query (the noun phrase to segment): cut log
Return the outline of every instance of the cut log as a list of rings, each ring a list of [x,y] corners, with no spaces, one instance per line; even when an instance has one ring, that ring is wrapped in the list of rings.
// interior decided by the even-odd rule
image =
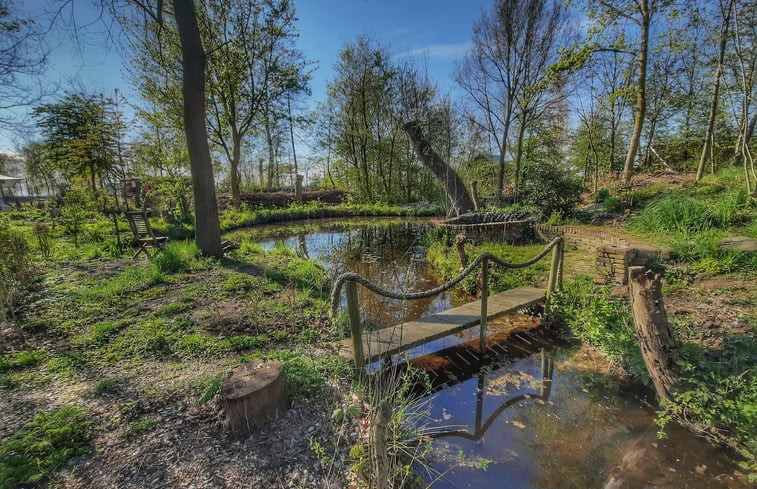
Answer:
[[[674,366],[678,356],[674,339],[669,326],[661,292],[660,274],[655,274],[644,267],[635,266],[629,268],[629,291],[637,339],[650,377],[653,381],[659,400],[668,400],[676,389],[679,380]]]
[[[259,426],[277,417],[287,409],[289,405],[286,387],[286,382],[282,363],[275,361],[265,361],[258,359],[245,363],[234,369],[222,383],[221,390],[227,420],[234,437],[245,437],[250,435],[255,426]]]

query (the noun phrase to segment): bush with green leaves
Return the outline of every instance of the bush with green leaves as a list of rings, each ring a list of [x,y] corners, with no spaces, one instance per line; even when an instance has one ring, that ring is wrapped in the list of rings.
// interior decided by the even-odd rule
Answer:
[[[0,278],[0,316],[9,316],[13,317],[16,309],[32,285],[37,272],[26,238],[21,232],[6,228],[0,228]]]
[[[548,216],[554,212],[560,212],[564,216],[570,216],[581,201],[581,194],[583,190],[582,182],[558,164],[545,163],[529,165],[525,168],[521,203],[532,206],[541,211],[543,216]]]
[[[91,447],[88,443],[92,436],[92,429],[84,409],[73,406],[64,406],[50,412],[39,411],[31,421],[0,446],[0,487],[5,488],[20,487],[41,482],[59,470],[69,458],[91,452]]]

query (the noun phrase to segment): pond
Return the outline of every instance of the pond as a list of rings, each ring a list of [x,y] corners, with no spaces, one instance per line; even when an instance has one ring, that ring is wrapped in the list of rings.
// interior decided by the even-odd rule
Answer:
[[[366,218],[347,221],[343,219],[324,219],[305,223],[299,222],[254,228],[234,232],[232,237],[237,240],[246,239],[257,243],[268,249],[278,246],[288,246],[300,255],[317,260],[334,278],[345,272],[357,272],[383,287],[393,290],[417,291],[430,289],[441,283],[441,277],[433,271],[425,260],[425,237],[430,227],[427,219],[413,218]],[[358,292],[366,320],[376,326],[389,326],[405,320],[416,319],[473,300],[466,295],[452,291],[440,294],[434,298],[403,302],[382,298],[360,287]]]
[[[654,409],[647,399],[602,370],[605,361],[593,358],[588,350],[563,344],[536,327],[539,319],[513,315],[491,322],[487,347],[497,355],[482,359],[477,353],[476,329],[429,344],[408,354],[417,357],[413,363],[430,371],[434,391],[422,400],[427,415],[421,425],[433,435],[433,449],[422,472],[435,488],[686,488],[740,488],[749,486],[732,476],[738,465],[727,453],[684,429],[668,426],[666,439],[657,438]],[[234,239],[251,239],[266,248],[285,245],[321,263],[333,276],[353,270],[392,290],[425,290],[442,283],[440,278],[425,261],[425,236],[429,228],[426,221],[415,219],[363,219],[355,221],[331,220],[275,226],[235,232]],[[461,293],[444,293],[433,299],[401,303],[383,300],[359,287],[361,304],[368,320],[384,326],[428,315],[474,299]]]

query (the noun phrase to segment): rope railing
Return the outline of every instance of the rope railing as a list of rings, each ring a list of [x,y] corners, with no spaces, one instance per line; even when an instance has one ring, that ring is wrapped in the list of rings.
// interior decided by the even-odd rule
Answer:
[[[347,272],[339,275],[335,281],[330,294],[331,310],[331,316],[335,317],[339,306],[341,289],[345,283],[349,281],[354,282],[381,296],[397,300],[417,300],[431,297],[454,287],[479,267],[486,258],[493,263],[504,268],[524,268],[534,264],[540,260],[564,239],[556,237],[539,253],[530,259],[520,263],[512,263],[499,258],[488,252],[481,252],[459,275],[436,287],[425,291],[411,292],[397,292],[386,289],[357,273]]]
[[[331,318],[335,318],[340,302],[340,294],[343,286],[346,290],[347,306],[352,338],[353,359],[357,368],[362,369],[364,361],[360,312],[356,285],[359,284],[378,295],[395,300],[416,300],[431,297],[450,289],[458,284],[480,266],[482,271],[481,299],[480,341],[483,350],[485,343],[486,326],[487,320],[488,280],[490,262],[504,268],[523,268],[535,264],[552,250],[552,259],[546,295],[548,300],[556,288],[561,288],[562,274],[563,238],[558,236],[548,243],[542,251],[528,260],[518,263],[512,263],[497,257],[488,252],[481,253],[463,270],[455,277],[436,287],[425,291],[411,292],[396,292],[382,287],[357,273],[349,272],[341,274],[335,281],[330,294],[331,308]]]

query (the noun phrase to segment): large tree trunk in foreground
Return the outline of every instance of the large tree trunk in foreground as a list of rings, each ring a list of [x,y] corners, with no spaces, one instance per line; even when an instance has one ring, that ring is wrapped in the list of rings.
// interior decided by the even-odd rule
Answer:
[[[668,322],[662,298],[660,275],[647,270],[640,266],[629,267],[629,286],[630,298],[634,319],[636,334],[646,366],[660,400],[669,400],[676,389],[678,382],[678,378],[675,368],[675,362],[677,358],[677,349]]]
[[[426,138],[419,123],[414,121],[405,123],[402,126],[422,164],[432,173],[443,188],[452,206],[453,211],[457,216],[470,211],[475,207],[464,183],[457,173],[435,152]]]
[[[174,14],[180,38],[183,70],[182,90],[184,103],[184,121],[190,164],[195,204],[195,240],[200,251],[207,256],[221,256],[220,227],[216,200],[212,162],[210,156],[205,119],[205,70],[206,58],[199,32],[193,0],[173,0]]]

